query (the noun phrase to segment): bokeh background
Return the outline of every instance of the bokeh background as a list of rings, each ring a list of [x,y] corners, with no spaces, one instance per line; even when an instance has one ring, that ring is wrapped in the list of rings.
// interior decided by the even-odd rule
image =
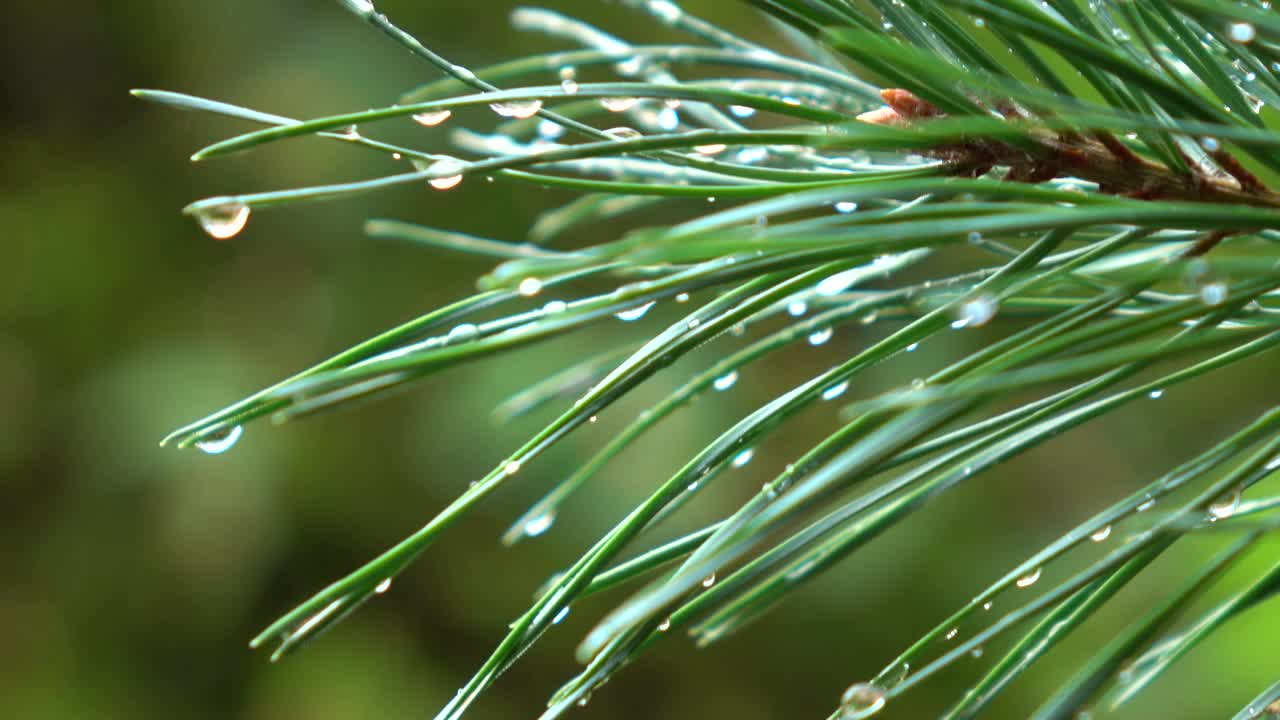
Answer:
[[[489,416],[494,405],[523,385],[645,327],[617,327],[445,373],[398,397],[281,427],[254,424],[231,452],[218,457],[157,447],[166,432],[385,328],[468,293],[487,263],[361,236],[363,218],[384,215],[516,241],[539,213],[569,196],[499,183],[470,182],[449,193],[407,187],[355,200],[261,212],[230,242],[211,241],[177,210],[197,197],[359,178],[391,171],[391,160],[341,144],[303,139],[200,165],[185,160],[196,147],[247,128],[243,123],[145,105],[126,94],[129,87],[169,88],[299,117],[382,105],[435,72],[325,0],[12,3],[0,25],[0,249],[0,718],[179,718],[339,720],[431,716],[484,658],[545,578],[568,563],[701,443],[805,374],[827,367],[865,344],[875,329],[842,331],[825,347],[777,356],[751,368],[731,391],[702,400],[599,476],[546,536],[508,551],[496,537],[522,508],[697,362],[678,367],[540,461],[429,550],[389,591],[298,655],[274,666],[244,643],[281,612],[415,529],[526,437],[545,415],[497,427]],[[1276,393],[1274,366],[1264,359],[1111,416],[960,488],[844,563],[754,626],[705,651],[675,637],[597,695],[582,717],[823,717],[848,683],[871,676],[903,647],[1040,545],[1251,417]],[[1264,606],[1204,644],[1139,703],[1135,717],[1206,717],[1239,706],[1272,679],[1280,660],[1280,608]],[[557,44],[510,30],[506,2],[430,3],[383,0],[380,7],[445,56],[474,67]],[[588,601],[508,674],[473,712],[479,718],[534,717],[549,693],[575,670],[570,651],[589,623],[622,595],[613,592]],[[1194,540],[1017,685],[991,716],[1020,718],[1072,662],[1177,583],[1189,558],[1205,558],[1223,540]],[[836,421],[834,408],[807,416],[673,522],[673,530],[718,518]],[[998,653],[931,681],[884,716],[933,716]],[[672,39],[660,28],[615,4],[577,1],[549,5],[593,19],[635,41]],[[951,338],[873,373],[863,392],[924,373],[943,355],[973,348],[983,334]],[[745,4],[709,0],[685,5],[750,36],[781,42]],[[414,136],[426,147],[443,145],[447,128]],[[1276,554],[1271,543],[1247,564],[1255,572]],[[463,114],[449,123],[492,122],[487,113]],[[672,218],[701,209],[676,206]]]

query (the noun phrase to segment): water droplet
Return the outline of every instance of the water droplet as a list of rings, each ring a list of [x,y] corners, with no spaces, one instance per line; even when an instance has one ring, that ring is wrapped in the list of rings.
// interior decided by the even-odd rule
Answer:
[[[230,428],[225,428],[205,436],[195,442],[195,447],[209,454],[221,454],[233,447],[243,434],[243,426],[237,425]]]
[[[686,303],[690,298],[690,294],[682,292],[675,296],[674,300],[678,303]]]
[[[788,303],[787,310],[790,315],[794,317],[803,316],[807,311],[807,303],[800,301],[793,301]]]
[[[1211,522],[1228,518],[1236,512],[1241,500],[1241,491],[1238,489],[1234,489],[1225,495],[1217,500],[1208,508],[1209,514],[1209,518]]]
[[[728,147],[723,144],[708,144],[704,145],[695,146],[694,149],[697,153],[708,156],[718,154],[724,151]]]
[[[453,158],[443,158],[432,163],[424,168],[419,162],[415,161],[415,166],[420,170],[439,174],[440,176],[429,179],[428,184],[432,187],[439,190],[447,190],[457,186],[463,179],[461,172],[464,168],[463,163]]]
[[[194,214],[202,229],[213,238],[219,240],[228,239],[238,234],[245,226],[250,214],[250,209],[248,205],[242,202],[232,200],[212,205],[199,207],[194,210]]]
[[[915,378],[910,381],[910,386],[912,390],[920,390],[924,389],[926,385],[926,381],[921,378]]]
[[[732,468],[741,468],[750,462],[754,456],[754,449],[746,449],[736,455],[731,462]]]
[[[1018,588],[1026,588],[1031,586],[1037,582],[1041,576],[1042,570],[1041,568],[1036,568],[1035,570],[1017,579],[1015,583]]]
[[[981,233],[977,231],[970,231],[967,236],[967,242],[971,244],[976,244],[980,243],[984,239]]]
[[[1252,41],[1256,36],[1256,29],[1252,24],[1242,22],[1231,24],[1229,28],[1229,35],[1232,41],[1239,43],[1247,43]]]
[[[738,162],[745,164],[752,164],[764,160],[768,155],[768,150],[762,147],[748,147],[740,150],[736,155]]]
[[[554,300],[545,304],[543,308],[543,313],[550,314],[554,314],[562,312],[567,309],[568,306],[566,302],[562,300]]]
[[[555,518],[555,514],[551,512],[546,512],[528,521],[525,525],[523,530],[525,535],[529,537],[536,537],[544,533],[553,525]]]
[[[858,206],[857,202],[844,201],[835,203],[834,208],[838,213],[845,214],[851,213],[857,210]]]
[[[706,577],[702,582],[702,586],[705,588],[710,588],[715,584],[716,580],[716,575],[717,574],[713,573]]]
[[[732,387],[738,381],[739,373],[735,370],[716,378],[713,382],[714,389],[718,391],[723,391]]]
[[[521,296],[530,297],[537,295],[543,289],[543,283],[539,278],[533,277],[526,277],[518,284],[517,291]]]
[[[808,339],[808,343],[813,346],[819,346],[824,344],[832,338],[834,332],[832,328],[822,328],[809,334]]]
[[[622,321],[629,322],[637,320],[644,316],[655,304],[656,301],[649,301],[649,302],[636,306],[632,308],[615,313],[615,317]]]
[[[389,577],[384,579],[375,586],[374,590],[375,594],[383,594],[389,590],[393,580]]]
[[[1200,298],[1206,305],[1215,306],[1219,306],[1225,302],[1229,293],[1227,285],[1220,281],[1213,281],[1201,285],[1198,293]]]
[[[756,114],[756,110],[750,107],[739,105],[731,105],[728,109],[733,116],[739,118],[748,118],[753,116]]]
[[[624,77],[634,77],[640,74],[644,66],[644,60],[639,55],[620,62],[616,63],[614,67],[617,72]]]
[[[918,342],[913,342],[905,348],[905,352],[909,352],[908,353],[916,351],[919,347],[920,343]]]
[[[860,317],[859,323],[863,325],[870,325],[874,323],[878,317],[878,313],[873,310],[861,318]]]
[[[987,601],[982,604],[982,609],[985,611],[990,611],[993,606],[993,601]]]
[[[1151,509],[1156,503],[1156,498],[1150,498],[1137,506],[1136,511],[1140,513],[1145,512]]]
[[[548,140],[554,140],[560,138],[565,132],[564,127],[558,123],[551,120],[543,119],[538,123],[537,132],[539,137]]]
[[[565,606],[558,611],[552,620],[552,624],[559,624],[568,615],[570,610],[569,606]]]
[[[560,86],[563,92],[568,95],[576,94],[580,88],[579,84],[574,78],[568,78],[561,81]]]
[[[671,625],[671,619],[668,617],[657,626],[657,630],[660,632],[665,632],[670,629]]]
[[[1164,389],[1154,389],[1147,394],[1150,399],[1160,399],[1164,393]]]
[[[981,658],[984,653],[983,647],[976,647],[971,649],[969,653],[972,658],[977,659]]]
[[[447,110],[431,111],[412,115],[412,119],[419,124],[423,126],[431,127],[439,125],[452,116],[451,110]]]
[[[1107,525],[1102,528],[1094,532],[1090,536],[1090,540],[1094,542],[1102,542],[1109,538],[1112,533],[1112,525]]]
[[[816,285],[815,290],[817,294],[827,297],[836,295],[846,290],[857,280],[861,270],[857,268],[835,274],[825,278]]]
[[[679,115],[677,111],[670,107],[665,107],[657,113],[656,121],[660,129],[669,132],[673,132],[679,127],[680,121]]]
[[[957,636],[959,631],[958,627],[954,627],[948,631],[945,636],[945,640],[952,640]]]
[[[837,398],[846,392],[849,386],[849,381],[844,381],[836,385],[830,387],[823,391],[822,398],[829,401]]]
[[[1214,152],[1220,149],[1220,142],[1215,138],[1206,136],[1200,139],[1200,144],[1207,152]]]
[[[990,321],[998,311],[999,306],[997,301],[993,296],[983,294],[968,300],[960,305],[959,316],[950,326],[954,329],[959,329],[967,327],[979,327]]]
[[[615,127],[604,131],[604,133],[614,139],[621,140],[628,140],[642,137],[642,133],[630,127]]]
[[[628,110],[635,106],[638,101],[636,98],[604,98],[600,100],[601,105],[607,110],[613,112],[623,112]]]
[[[526,119],[535,115],[542,109],[543,101],[535,99],[531,100],[513,101],[490,104],[490,108],[497,114],[502,117],[509,117],[519,119]]]
[[[859,720],[870,717],[883,708],[886,702],[886,691],[879,686],[869,683],[857,683],[849,687],[843,694],[841,699],[840,714],[841,720]]]
[[[517,460],[511,460],[504,467],[504,473],[508,476],[515,475],[521,468],[521,462]]]
[[[479,331],[476,325],[469,323],[463,323],[456,326],[449,331],[446,336],[446,343],[456,343],[468,341],[474,339],[479,336]]]

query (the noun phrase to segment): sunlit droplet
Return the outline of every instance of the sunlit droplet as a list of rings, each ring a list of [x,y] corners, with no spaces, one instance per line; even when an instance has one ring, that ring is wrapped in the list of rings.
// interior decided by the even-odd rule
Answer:
[[[1031,586],[1037,582],[1041,576],[1042,568],[1038,568],[1033,571],[1017,579],[1015,583],[1018,588],[1026,588]]]
[[[224,453],[233,447],[243,434],[243,426],[237,425],[230,428],[225,428],[205,436],[194,443],[197,448],[208,454],[220,454]]]
[[[679,127],[680,121],[679,115],[677,111],[670,107],[664,107],[657,114],[656,122],[660,129],[669,132],[675,131]]]
[[[505,475],[510,476],[515,475],[521,468],[521,462],[517,460],[512,460],[505,465],[503,470]]]
[[[1200,144],[1207,152],[1214,152],[1220,149],[1220,142],[1215,138],[1206,136],[1200,139]]]
[[[539,137],[548,140],[553,140],[557,139],[563,135],[565,131],[563,126],[558,123],[551,120],[543,119],[538,123],[537,132]]]
[[[737,105],[731,105],[728,109],[733,116],[739,118],[746,118],[751,117],[756,114],[756,109],[747,106]]]
[[[857,202],[844,201],[836,203],[834,207],[837,212],[843,214],[851,213],[857,210],[858,206]]]
[[[690,294],[682,292],[675,296],[674,300],[678,303],[686,303],[690,298]]]
[[[374,590],[375,594],[383,594],[389,590],[393,580],[389,577],[384,579],[375,586]]]
[[[711,144],[695,146],[694,150],[700,154],[709,156],[718,154],[724,151],[728,147],[724,144],[720,144]]]
[[[732,467],[737,468],[743,467],[751,461],[754,456],[754,449],[746,449],[736,455],[731,462]]]
[[[615,313],[616,318],[625,322],[629,322],[637,320],[643,317],[655,305],[655,301],[649,301],[649,302]]]
[[[985,611],[990,611],[993,606],[993,601],[987,601],[982,604],[982,609]]]
[[[424,168],[415,161],[415,166],[422,170],[440,175],[427,180],[429,185],[438,190],[447,190],[456,187],[463,179],[461,172],[465,166],[459,161],[452,158],[443,158],[432,163]]]
[[[1229,292],[1226,284],[1219,281],[1213,281],[1201,285],[1198,293],[1201,301],[1210,306],[1218,306],[1223,304],[1227,300]]]
[[[739,373],[735,370],[716,378],[713,382],[714,389],[718,391],[723,391],[732,387],[738,381]]]
[[[713,586],[716,581],[716,577],[715,573],[713,573],[706,577],[702,582],[702,586],[705,588],[709,588]]]
[[[849,687],[843,694],[841,699],[840,714],[841,720],[859,720],[870,717],[883,708],[886,702],[886,691],[880,686],[869,683],[858,683]]]
[[[663,621],[656,627],[659,632],[665,632],[670,629],[671,625],[671,620],[672,619],[668,618]]]
[[[543,101],[535,99],[524,101],[515,101],[496,103],[490,104],[490,108],[497,114],[502,117],[509,117],[517,119],[526,119],[535,115],[542,109]]]
[[[1160,399],[1164,393],[1163,389],[1154,389],[1147,394],[1150,399]]]
[[[1252,41],[1256,36],[1256,28],[1251,24],[1242,22],[1231,24],[1229,28],[1229,36],[1232,41],[1239,43],[1247,43]]]
[[[447,110],[431,111],[412,115],[412,119],[419,124],[423,126],[431,127],[439,125],[452,116],[451,110]]]
[[[954,330],[968,327],[979,327],[990,321],[998,311],[998,303],[994,297],[983,294],[968,300],[960,305],[959,316],[951,325]]]
[[[945,640],[951,640],[955,638],[958,634],[959,630],[957,627],[954,627],[948,631],[945,636]]]
[[[1090,534],[1090,540],[1094,542],[1102,542],[1109,538],[1112,533],[1112,525],[1107,525],[1102,528]]]
[[[623,112],[628,110],[635,106],[638,102],[637,98],[627,97],[621,98],[604,98],[600,100],[601,105],[607,110],[614,112]]]
[[[1140,513],[1145,512],[1151,509],[1156,503],[1156,498],[1150,498],[1137,506],[1136,511]]]
[[[553,300],[545,304],[542,311],[547,314],[556,314],[565,311],[568,306],[566,302],[562,300]]]
[[[824,390],[822,394],[822,398],[829,401],[838,398],[846,392],[849,386],[849,381],[843,381]]]
[[[914,342],[905,347],[905,352],[909,353],[916,351],[919,347],[920,342]]]
[[[813,346],[819,346],[824,344],[832,338],[834,332],[832,328],[822,328],[809,334],[807,339],[809,344]]]
[[[479,330],[476,325],[469,323],[463,323],[454,327],[446,334],[446,343],[455,343],[468,341],[476,338],[479,334]]]
[[[806,313],[808,308],[806,303],[801,301],[793,301],[788,303],[787,310],[790,315],[794,317],[798,317],[802,316]]]
[[[202,229],[210,236],[219,240],[228,239],[235,236],[245,227],[251,211],[247,204],[237,201],[228,201],[207,206],[202,206],[194,209],[194,214]]]
[[[546,512],[528,521],[525,525],[523,530],[525,535],[529,537],[536,537],[546,532],[553,525],[555,518],[554,513]]]
[[[1241,491],[1238,489],[1234,489],[1227,494],[1210,505],[1208,509],[1210,522],[1228,518],[1234,514],[1239,506],[1241,499]]]
[[[533,277],[528,277],[521,280],[517,287],[517,291],[521,296],[530,297],[537,295],[543,289],[543,283],[539,278]]]
[[[570,610],[569,606],[565,606],[558,611],[552,620],[552,625],[558,624],[563,621],[568,614]]]

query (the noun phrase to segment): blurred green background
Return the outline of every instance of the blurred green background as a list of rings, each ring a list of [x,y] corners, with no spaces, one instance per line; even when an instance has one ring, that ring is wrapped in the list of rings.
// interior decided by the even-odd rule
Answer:
[[[567,199],[564,194],[474,180],[446,194],[415,186],[348,201],[256,213],[243,233],[227,243],[208,239],[177,209],[197,197],[366,177],[392,170],[391,160],[336,143],[303,139],[196,166],[185,160],[196,147],[245,129],[243,123],[144,105],[126,94],[131,86],[179,90],[286,115],[307,116],[383,105],[435,73],[330,2],[16,3],[1,26],[0,225],[4,230],[0,289],[0,718],[300,718],[429,717],[462,685],[549,574],[563,567],[698,446],[765,399],[864,345],[873,329],[844,331],[825,347],[780,355],[748,370],[733,390],[704,400],[599,476],[546,536],[507,551],[495,539],[520,510],[692,366],[684,363],[540,461],[427,552],[392,588],[306,650],[276,666],[246,649],[245,641],[280,613],[415,529],[519,443],[544,416],[496,427],[488,413],[507,394],[599,346],[656,325],[618,327],[441,375],[398,397],[282,427],[256,423],[229,454],[213,456],[156,447],[165,433],[395,323],[467,294],[486,263],[361,237],[364,217],[389,216],[516,241],[539,212]],[[673,638],[596,696],[583,717],[823,717],[848,683],[871,676],[909,642],[1042,544],[1258,412],[1276,388],[1273,366],[1259,361],[1114,415],[952,492],[803,591],[762,622],[705,651]],[[1197,717],[1246,702],[1280,666],[1280,608],[1265,606],[1210,640],[1138,703],[1139,716]],[[423,3],[383,0],[379,7],[448,58],[475,67],[557,44],[510,30],[505,2]],[[623,595],[612,592],[585,603],[478,703],[475,718],[534,717],[548,695],[575,670],[570,650],[592,620]],[[1180,579],[1185,566],[1170,557],[1040,669],[1018,681],[993,717],[1019,717],[1077,659]],[[690,527],[722,515],[837,420],[832,408],[805,416],[672,525]],[[939,710],[997,654],[994,649],[886,710],[885,717],[927,717]],[[595,20],[636,42],[672,39],[640,15],[608,3],[562,2],[551,5]],[[876,382],[902,382],[983,339],[972,332],[873,372]],[[685,5],[752,37],[780,41],[744,3],[706,2]],[[493,121],[487,113],[466,114],[414,137],[427,148],[443,146],[448,126]],[[1223,541],[1215,537],[1186,543],[1181,559],[1206,556]],[[1273,543],[1254,556],[1255,572],[1277,548]]]

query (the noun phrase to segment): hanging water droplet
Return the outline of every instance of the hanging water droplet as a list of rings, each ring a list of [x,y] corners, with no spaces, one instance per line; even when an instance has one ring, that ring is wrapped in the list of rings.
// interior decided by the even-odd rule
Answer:
[[[690,298],[690,294],[682,292],[675,296],[674,300],[678,303],[686,303]]]
[[[555,518],[554,512],[545,512],[530,520],[526,523],[523,530],[525,535],[529,537],[536,537],[544,533],[553,525]]]
[[[221,454],[233,447],[243,434],[243,426],[237,425],[232,427],[221,429],[213,433],[206,435],[194,443],[197,448],[208,454]]]
[[[919,347],[920,343],[918,342],[914,342],[905,347],[905,352],[909,352],[908,353],[916,351]]]
[[[446,336],[446,343],[456,343],[468,341],[476,338],[479,334],[479,330],[476,325],[469,323],[463,323],[456,326],[449,331]]]
[[[993,601],[987,601],[982,604],[982,609],[985,611],[990,611],[993,606]]]
[[[1209,513],[1209,520],[1212,522],[1230,517],[1236,512],[1241,500],[1241,492],[1238,488],[1232,490],[1222,497],[1212,503],[1208,509]]]
[[[886,691],[879,686],[869,683],[856,683],[848,688],[841,697],[840,716],[841,720],[859,720],[870,717],[878,712],[886,704]]]
[[[521,468],[521,462],[517,460],[511,460],[504,467],[504,473],[508,476],[516,475]]]
[[[615,313],[616,318],[625,322],[629,322],[637,320],[642,317],[655,305],[656,301],[649,301],[649,302],[636,306],[632,308]]]
[[[615,70],[624,77],[633,77],[639,75],[645,65],[642,57],[636,56],[615,64]]]
[[[733,370],[726,374],[716,378],[713,382],[714,389],[718,391],[723,391],[729,389],[737,382],[739,375],[737,371]]]
[[[673,132],[679,127],[680,121],[679,115],[677,111],[670,107],[664,107],[657,113],[656,122],[660,129],[669,132]]]
[[[706,577],[702,582],[702,586],[705,588],[710,588],[715,584],[716,580],[716,575],[717,574],[713,573]]]
[[[428,180],[428,184],[432,187],[439,190],[447,190],[457,186],[463,179],[461,172],[465,166],[459,160],[452,158],[443,158],[425,166],[420,161],[414,160],[414,166],[419,170],[438,174],[439,175]]]
[[[747,106],[737,105],[730,105],[728,109],[733,116],[739,118],[748,118],[753,116],[757,113],[755,109]]]
[[[392,578],[389,577],[384,579],[375,586],[374,590],[375,594],[383,594],[390,589],[392,582]]]
[[[671,620],[669,617],[664,620],[656,627],[659,632],[665,632],[670,629],[671,625]]]
[[[1243,22],[1231,24],[1229,28],[1229,35],[1232,41],[1239,43],[1250,43],[1256,36],[1256,28],[1251,24]]]
[[[1200,144],[1207,152],[1214,152],[1220,149],[1220,143],[1216,138],[1205,136],[1200,139]]]
[[[621,140],[629,140],[642,137],[642,133],[630,127],[616,127],[605,130],[604,133],[614,139]]]
[[[1019,588],[1026,588],[1031,586],[1037,582],[1041,576],[1042,570],[1041,568],[1037,568],[1029,573],[1020,577],[1015,581],[1015,585]]]
[[[732,468],[741,468],[750,462],[754,456],[754,449],[746,449],[736,455],[731,462]]]
[[[200,226],[207,234],[215,239],[221,240],[228,239],[238,234],[245,226],[250,214],[250,209],[248,205],[242,202],[231,200],[225,202],[194,208],[193,213]]]
[[[912,390],[920,390],[924,389],[926,385],[926,381],[922,378],[915,378],[910,382],[910,386]]]
[[[825,297],[834,296],[848,289],[858,278],[861,270],[857,268],[834,274],[825,278],[816,285],[815,290],[816,293]]]
[[[807,311],[807,304],[802,301],[793,301],[788,303],[787,310],[790,315],[794,317],[799,317],[804,315]]]
[[[605,109],[611,112],[623,112],[628,110],[635,106],[638,101],[637,98],[624,97],[618,98],[603,98],[599,101]]]
[[[984,294],[968,300],[959,306],[959,317],[950,325],[954,329],[959,329],[967,327],[979,327],[990,321],[998,311],[998,301],[992,296]]]
[[[977,659],[981,658],[984,653],[983,647],[976,647],[971,649],[969,653],[972,658]]]
[[[559,138],[564,135],[565,130],[563,126],[558,123],[551,120],[543,119],[538,123],[537,132],[539,137],[548,140],[554,140]]]
[[[1112,533],[1112,525],[1107,525],[1102,528],[1090,534],[1090,540],[1096,543],[1105,541]]]
[[[1150,498],[1137,506],[1136,511],[1140,513],[1145,512],[1151,509],[1156,503],[1156,498]]]
[[[709,156],[718,154],[724,151],[728,147],[724,144],[716,144],[699,145],[694,147],[695,151],[700,154]]]
[[[542,310],[546,314],[555,314],[565,311],[568,307],[566,302],[562,300],[554,300],[545,304]]]
[[[832,338],[834,332],[832,328],[828,327],[817,330],[809,334],[807,339],[809,344],[813,346],[819,346],[824,344]]]
[[[1214,281],[1202,284],[1198,292],[1201,301],[1210,306],[1218,306],[1223,304],[1227,300],[1229,292],[1226,284],[1220,281]]]
[[[952,640],[957,636],[959,631],[958,627],[954,627],[948,631],[945,636],[945,640]]]
[[[975,231],[970,231],[967,236],[967,242],[971,244],[978,244],[982,242],[983,238],[982,233]]]
[[[452,114],[451,110],[429,111],[422,113],[412,115],[412,119],[420,125],[430,127],[436,126],[450,118]]]
[[[517,119],[527,119],[537,114],[542,109],[543,103],[540,99],[490,103],[490,108],[501,117],[509,117]]]
[[[744,148],[738,151],[737,156],[737,161],[743,164],[752,164],[764,160],[768,155],[768,149],[757,146]]]
[[[530,297],[537,295],[543,289],[543,283],[539,278],[533,277],[526,277],[518,284],[517,291],[521,296]]]
[[[838,213],[845,214],[851,213],[857,210],[858,206],[857,202],[843,201],[835,203],[834,208]]]
[[[822,394],[822,398],[829,401],[837,398],[846,392],[849,386],[849,381],[843,381],[824,390]]]
[[[1147,394],[1150,399],[1160,399],[1164,393],[1164,389],[1154,389]]]
[[[552,625],[558,624],[566,618],[570,610],[569,606],[565,606],[558,611],[552,620]]]

